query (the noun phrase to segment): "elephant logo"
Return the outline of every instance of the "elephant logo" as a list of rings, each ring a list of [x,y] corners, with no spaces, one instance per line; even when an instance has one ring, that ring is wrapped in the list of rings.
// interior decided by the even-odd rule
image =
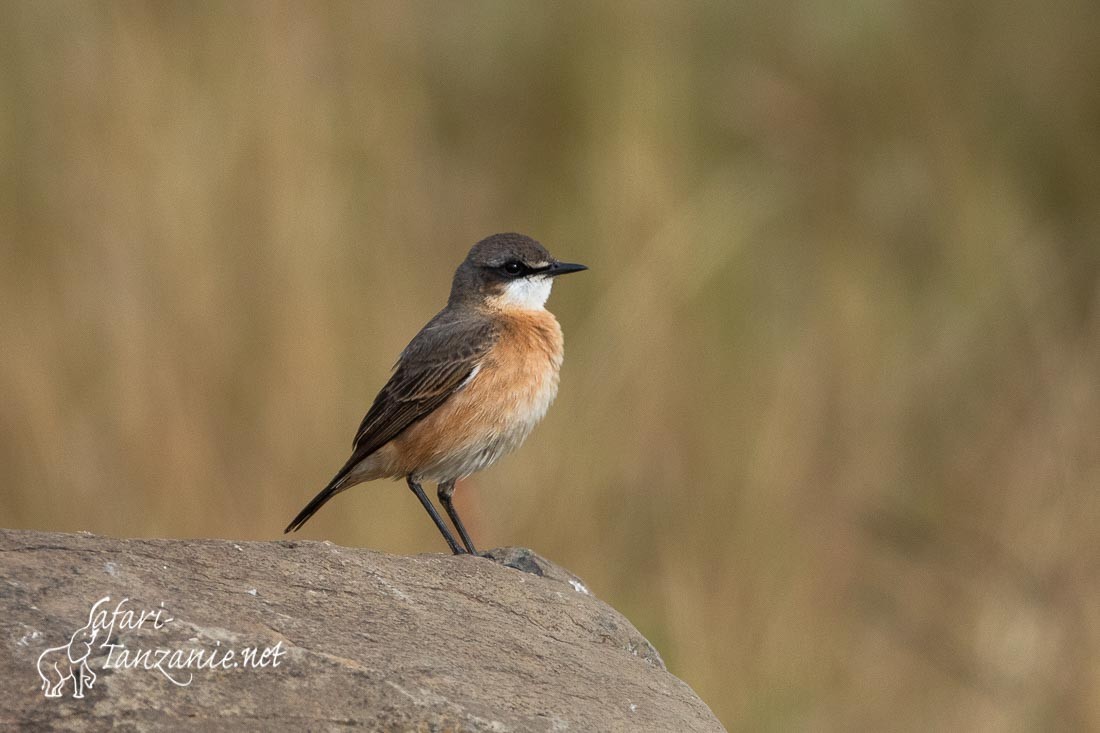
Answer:
[[[72,697],[79,699],[84,697],[85,690],[93,686],[97,677],[87,663],[100,630],[93,623],[96,608],[103,602],[110,598],[103,598],[92,607],[87,624],[74,632],[67,644],[46,649],[39,657],[37,663],[38,672],[42,680],[41,688],[48,699],[62,697],[66,683],[71,680],[73,684]]]

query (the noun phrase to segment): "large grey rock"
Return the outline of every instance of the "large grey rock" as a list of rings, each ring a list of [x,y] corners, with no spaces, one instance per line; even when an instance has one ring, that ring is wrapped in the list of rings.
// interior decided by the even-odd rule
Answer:
[[[0,530],[0,729],[341,730],[355,727],[383,730],[558,731],[720,731],[721,724],[686,684],[667,672],[656,651],[623,616],[589,594],[578,579],[529,551],[510,548],[495,552],[500,562],[466,556],[428,555],[401,557],[318,542],[242,542],[199,540],[122,540],[96,536]],[[223,662],[217,669],[195,667],[212,659]],[[80,699],[76,682],[92,678]]]

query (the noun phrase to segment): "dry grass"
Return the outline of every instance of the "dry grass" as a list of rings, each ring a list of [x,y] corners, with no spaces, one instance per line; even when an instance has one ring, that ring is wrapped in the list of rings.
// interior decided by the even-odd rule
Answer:
[[[1100,84],[1100,7],[1093,1],[966,4],[621,3],[353,4],[7,2],[0,7],[0,248],[0,458],[4,525],[127,535],[273,537],[346,456],[353,429],[407,338],[441,305],[452,268],[473,241],[494,230],[526,231],[592,271],[560,283],[552,300],[568,339],[562,396],[522,453],[464,484],[460,498],[483,544],[527,544],[574,569],[635,621],[732,730],[1058,730],[1100,728]],[[402,487],[376,483],[341,497],[304,534],[400,552],[444,549],[429,521]]]

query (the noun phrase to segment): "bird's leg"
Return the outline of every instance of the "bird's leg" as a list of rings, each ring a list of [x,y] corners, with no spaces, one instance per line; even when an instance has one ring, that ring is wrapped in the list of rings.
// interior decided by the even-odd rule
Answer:
[[[479,555],[471,540],[469,535],[453,506],[452,499],[455,487],[455,481],[451,480],[439,484],[437,494],[442,505],[458,531],[461,538],[468,552],[473,555]]]
[[[461,554],[465,551],[459,547],[451,533],[428,498],[424,493],[420,485],[409,475],[407,479],[408,486],[415,494],[431,517],[434,522],[455,555]]]

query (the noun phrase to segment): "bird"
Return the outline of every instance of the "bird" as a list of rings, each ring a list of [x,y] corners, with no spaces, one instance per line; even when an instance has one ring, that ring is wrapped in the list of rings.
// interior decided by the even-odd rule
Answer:
[[[480,555],[452,503],[456,482],[486,468],[519,447],[546,413],[557,394],[563,355],[563,335],[557,319],[544,307],[556,277],[589,269],[584,265],[556,260],[536,239],[517,233],[498,233],[476,242],[455,272],[446,306],[428,321],[399,355],[391,376],[375,398],[354,437],[352,454],[331,480],[301,511],[283,532],[297,531],[332,497],[360,483],[383,478],[403,479],[431,518],[454,554]],[[438,499],[461,538],[460,546],[421,487],[423,482],[436,482]]]

